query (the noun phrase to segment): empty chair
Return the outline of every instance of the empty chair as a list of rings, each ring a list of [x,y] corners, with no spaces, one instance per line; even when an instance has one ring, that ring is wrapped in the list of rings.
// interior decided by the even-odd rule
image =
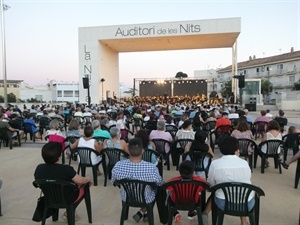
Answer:
[[[150,140],[155,144],[156,151],[160,153],[162,155],[163,159],[164,160],[165,160],[167,165],[167,169],[170,170],[170,166],[169,153],[166,149],[169,149],[170,151],[171,144],[172,143],[168,141],[163,139],[154,139]]]
[[[249,164],[249,166],[252,172],[253,162],[253,156],[257,150],[258,146],[257,145],[253,140],[244,138],[240,138],[238,139],[239,145],[240,156],[244,157],[248,160]]]
[[[160,174],[162,178],[163,176],[163,163],[161,154],[154,150],[150,149],[144,149],[144,152],[142,156],[142,160],[156,164],[157,167],[159,171],[159,175]]]
[[[176,167],[176,170],[178,170],[179,166],[180,159],[180,155],[181,157],[185,151],[187,145],[192,143],[194,141],[191,139],[180,139],[176,141],[175,141],[172,145],[171,153],[173,161],[173,163]]]
[[[212,201],[212,225],[222,225],[223,223],[224,215],[236,216],[243,217],[249,217],[250,225],[259,225],[259,219],[260,197],[265,195],[264,191],[260,188],[251,184],[244,183],[230,182],[218,184],[210,188],[212,193],[211,197]],[[225,196],[225,204],[224,209],[220,209],[217,205],[215,201],[215,197],[216,191],[222,191]],[[252,208],[247,207],[249,206],[248,201],[252,199],[253,197],[254,205]]]
[[[66,139],[67,142],[69,142],[69,145],[66,147],[69,148],[70,152],[69,163],[70,166],[71,164],[71,163],[72,158],[75,162],[77,159],[77,154],[78,154],[75,150],[71,149],[71,144],[73,144],[81,137],[79,136],[67,136]]]
[[[45,129],[45,131],[49,129],[50,119],[48,117],[42,116],[41,118],[40,116],[39,123],[39,131],[41,135],[41,138],[44,132]]]
[[[178,130],[178,127],[174,125],[166,125],[166,130],[165,131],[169,132],[171,135],[173,139],[173,141],[175,137]]]

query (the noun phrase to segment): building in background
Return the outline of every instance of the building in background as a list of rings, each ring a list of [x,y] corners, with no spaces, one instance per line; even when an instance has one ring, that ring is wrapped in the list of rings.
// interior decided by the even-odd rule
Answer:
[[[208,98],[213,91],[217,92],[218,95],[221,96],[220,94],[221,90],[221,83],[218,81],[220,80],[219,77],[220,76],[217,72],[217,71],[213,69],[208,69],[210,70],[195,70],[194,73],[194,77],[200,79],[206,80],[207,84],[207,94]]]

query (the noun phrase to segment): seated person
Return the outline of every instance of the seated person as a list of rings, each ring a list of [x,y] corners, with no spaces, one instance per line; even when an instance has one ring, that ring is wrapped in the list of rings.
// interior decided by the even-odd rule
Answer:
[[[288,169],[290,164],[296,161],[300,158],[300,150],[298,150],[298,151],[294,156],[283,162],[282,163],[283,168]],[[299,133],[299,130],[294,127],[296,126],[290,126],[288,130],[288,134],[295,134]]]
[[[279,110],[279,116],[276,116],[274,120],[275,120],[279,123],[281,132],[283,133],[284,131],[284,126],[286,126],[288,122],[287,118],[284,116],[285,114],[283,110]]]
[[[15,113],[14,112],[11,116],[11,121],[10,119],[9,124],[12,128],[20,130],[19,131],[19,133],[21,140],[24,136],[24,128],[22,118]]]
[[[177,176],[172,178],[167,182],[185,179],[197,180],[206,183],[206,181],[200,177],[194,175],[194,163],[188,160],[185,160],[180,164],[179,169],[180,176]],[[197,214],[198,213],[194,210],[190,210],[188,213],[188,219],[193,219]],[[181,218],[180,212],[176,211],[174,213],[174,222],[178,222]],[[168,193],[170,190],[170,197],[173,202],[175,201],[175,198],[176,196],[172,194],[172,187],[168,187],[167,189]],[[200,195],[196,195],[195,198],[195,202],[198,202],[199,198]],[[200,186],[199,186],[198,193],[202,191],[204,187]]]
[[[78,147],[86,147],[94,149],[96,152],[101,153],[103,146],[102,148],[102,143],[98,142],[96,141],[98,140],[93,139],[93,128],[90,126],[86,126],[84,129],[84,136],[75,141],[74,143],[70,145],[72,150]],[[92,153],[91,156],[92,165],[100,165],[102,159],[101,155],[97,155],[94,153]],[[97,174],[100,175],[102,174],[98,168]],[[80,157],[78,154],[77,161],[80,162]]]
[[[127,143],[123,140],[120,139],[121,135],[120,130],[116,127],[112,127],[110,130],[110,134],[112,138],[113,139],[108,139],[104,140],[103,144],[103,148],[114,148],[121,149],[128,153],[129,154]]]
[[[106,139],[111,139],[111,137],[110,133],[106,130],[102,130],[101,128],[100,121],[98,120],[94,120],[92,123],[92,127],[94,131],[93,133],[93,137],[102,137]]]
[[[61,144],[53,142],[45,144],[42,148],[42,156],[45,163],[37,166],[34,175],[35,180],[42,179],[54,179],[63,180],[68,182],[72,182],[80,186],[87,183],[91,183],[90,178],[83,177],[77,174],[73,167],[66,165],[61,164]],[[79,190],[75,192],[67,189],[65,190],[67,203],[74,203],[80,199],[84,194],[84,188],[80,188]],[[67,216],[65,211],[62,217],[65,220],[67,220]],[[80,218],[76,213],[75,220],[79,220]]]
[[[212,161],[208,174],[208,178],[207,180],[210,186],[213,186],[221,183],[228,182],[238,182],[251,184],[251,171],[247,161],[239,157],[239,146],[238,141],[235,137],[227,136],[219,144],[219,148],[223,156],[220,158]],[[221,210],[224,209],[225,201],[225,197],[223,192],[220,189],[219,192],[216,192],[215,199],[217,205]],[[205,209],[202,215],[204,225],[208,224],[208,219],[207,215],[211,210],[211,198],[209,198]],[[253,194],[249,196],[248,205],[248,209],[251,210],[254,206],[254,196]],[[248,225],[246,217],[241,217],[241,225]]]
[[[55,134],[64,138],[65,138],[65,135],[59,130],[60,126],[59,121],[57,119],[53,119],[52,121],[51,119],[49,126],[49,130],[46,131],[46,136],[50,135]]]

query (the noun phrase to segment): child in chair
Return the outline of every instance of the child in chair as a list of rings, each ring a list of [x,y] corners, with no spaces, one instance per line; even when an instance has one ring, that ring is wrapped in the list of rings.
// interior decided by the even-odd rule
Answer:
[[[200,181],[206,183],[206,181],[200,177],[195,175],[194,174],[194,163],[188,160],[185,160],[180,164],[179,169],[180,176],[177,176],[172,178],[167,182],[185,179],[190,179]],[[188,213],[188,219],[192,220],[197,214],[196,210],[190,210]],[[181,216],[179,212],[177,211],[175,211],[174,216],[174,222],[178,222],[181,218]],[[170,196],[172,201],[175,201],[175,195],[172,195],[172,187],[169,187],[168,186],[167,191],[171,191],[171,196]],[[205,189],[201,186],[199,186],[199,188],[198,193]],[[195,197],[195,201],[196,203],[199,199],[199,195],[196,195]]]

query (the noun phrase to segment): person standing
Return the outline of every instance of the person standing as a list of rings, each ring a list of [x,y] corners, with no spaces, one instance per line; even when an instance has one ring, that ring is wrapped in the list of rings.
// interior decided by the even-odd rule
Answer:
[[[129,141],[129,152],[130,158],[128,159],[117,162],[112,171],[112,176],[111,180],[113,184],[117,180],[128,179],[144,181],[149,182],[155,182],[159,186],[161,186],[163,182],[162,178],[159,174],[157,167],[153,163],[147,162],[142,160],[143,148],[143,144],[141,138],[134,138]],[[147,221],[148,219],[146,208],[142,208],[132,217],[137,223],[143,218],[144,221]],[[156,191],[152,189],[146,189],[145,197],[147,203],[152,203],[155,199]],[[126,201],[126,197],[125,190],[121,187],[120,192],[122,201]]]

